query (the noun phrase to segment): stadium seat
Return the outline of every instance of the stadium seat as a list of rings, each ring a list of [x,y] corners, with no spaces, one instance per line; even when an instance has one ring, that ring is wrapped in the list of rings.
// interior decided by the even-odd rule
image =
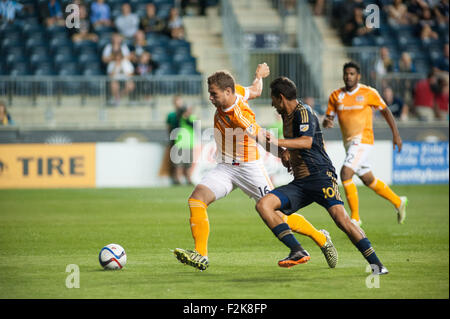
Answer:
[[[428,59],[426,58],[422,59],[418,58],[419,59],[414,59],[414,63],[416,70],[417,73],[427,74],[429,72],[430,68],[430,63]]]
[[[54,67],[49,63],[42,63],[36,67],[33,72],[33,75],[38,76],[42,76],[40,75],[47,76],[55,75]]]
[[[78,68],[77,63],[73,62],[68,62],[60,65],[56,66],[57,68],[56,73],[61,76],[78,75],[80,75],[80,72]]]
[[[171,63],[172,61],[172,57],[170,55],[162,53],[152,53],[152,59],[160,64],[163,63]]]
[[[6,57],[5,61],[7,65],[11,65],[15,63],[22,62],[26,62],[27,60],[27,59],[26,55],[22,52],[15,52],[13,53],[8,53]]]
[[[173,52],[177,49],[181,47],[189,48],[190,50],[190,43],[184,40],[174,39],[170,39],[168,42],[168,46],[172,51]]]
[[[13,76],[28,75],[30,74],[30,70],[27,63],[25,62],[20,62],[18,63],[12,63],[9,68],[8,73],[8,75]]]
[[[88,51],[81,53],[78,57],[78,61],[81,65],[82,64],[93,62],[97,62],[100,61],[100,57],[97,54],[90,51]]]
[[[174,54],[172,57],[173,62],[178,63],[176,64],[183,63],[191,63],[195,65],[196,61],[196,59],[190,55],[182,54],[176,53],[178,54]]]

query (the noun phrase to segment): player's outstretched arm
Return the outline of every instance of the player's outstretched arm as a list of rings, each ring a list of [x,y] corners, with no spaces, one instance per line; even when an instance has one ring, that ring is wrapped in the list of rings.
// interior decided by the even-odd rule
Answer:
[[[249,88],[249,100],[259,97],[262,93],[263,87],[263,83],[262,79],[267,77],[270,73],[270,69],[268,65],[264,62],[264,63],[258,65],[255,74],[255,78],[252,84]]]
[[[393,147],[397,146],[398,150],[398,152],[400,152],[402,148],[402,140],[399,132],[394,118],[390,109],[387,107],[380,111],[383,116],[390,127],[393,135]]]
[[[269,143],[277,145],[277,147],[281,148],[294,149],[310,149],[312,146],[313,142],[313,138],[309,136],[303,136],[291,139],[277,139],[273,136],[268,134],[267,139]]]
[[[325,128],[330,128],[334,127],[334,120],[333,116],[328,115],[327,114],[324,118],[322,125]]]

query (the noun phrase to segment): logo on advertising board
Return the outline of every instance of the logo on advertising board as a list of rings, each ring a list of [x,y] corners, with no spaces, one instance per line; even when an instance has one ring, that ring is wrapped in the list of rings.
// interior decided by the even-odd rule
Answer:
[[[434,143],[424,142],[404,142],[401,153],[394,152],[393,161],[393,184],[437,184],[449,182],[449,146],[448,142],[438,142]]]

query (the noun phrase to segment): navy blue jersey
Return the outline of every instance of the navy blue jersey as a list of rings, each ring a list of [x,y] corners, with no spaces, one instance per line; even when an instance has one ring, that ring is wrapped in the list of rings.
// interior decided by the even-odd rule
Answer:
[[[289,149],[290,155],[290,162],[294,175],[295,179],[300,179],[326,171],[330,171],[335,175],[335,170],[331,161],[324,148],[323,135],[316,114],[312,111],[311,107],[300,101],[295,110],[290,114],[283,115],[283,134],[286,139],[297,138],[303,136],[309,136],[313,138],[313,141],[311,149]]]

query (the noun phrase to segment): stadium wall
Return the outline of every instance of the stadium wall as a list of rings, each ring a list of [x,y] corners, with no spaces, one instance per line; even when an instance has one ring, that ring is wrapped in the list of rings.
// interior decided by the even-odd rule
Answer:
[[[0,188],[65,188],[142,187],[166,186],[170,185],[168,175],[164,172],[166,148],[165,144],[148,142],[142,143],[136,142],[53,144],[0,144]],[[405,142],[403,153],[394,152],[391,141],[376,141],[373,149],[371,163],[375,175],[390,184],[409,184],[448,183],[449,165],[449,157],[448,142]],[[193,182],[198,183],[205,172],[214,165],[215,142],[209,141],[197,146],[194,152]],[[282,166],[279,159],[267,153],[262,159],[275,185],[287,184],[292,178]],[[341,141],[328,141],[325,146],[338,172],[344,160],[345,154]],[[361,184],[360,180],[355,177],[355,182]]]

